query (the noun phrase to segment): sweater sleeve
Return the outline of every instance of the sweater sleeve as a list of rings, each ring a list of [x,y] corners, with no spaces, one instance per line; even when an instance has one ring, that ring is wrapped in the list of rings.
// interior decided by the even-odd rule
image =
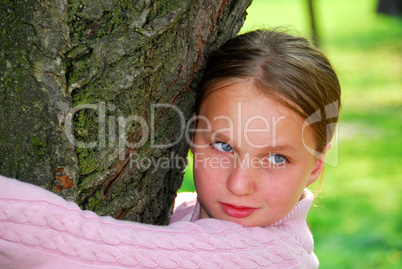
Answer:
[[[0,268],[125,268],[297,268],[317,268],[314,258],[291,236],[276,227],[260,228],[245,228],[237,224],[213,219],[203,219],[195,222],[178,221],[167,226],[156,226],[117,220],[110,217],[101,217],[92,212],[81,210],[75,203],[66,201],[57,195],[35,186],[0,176]]]

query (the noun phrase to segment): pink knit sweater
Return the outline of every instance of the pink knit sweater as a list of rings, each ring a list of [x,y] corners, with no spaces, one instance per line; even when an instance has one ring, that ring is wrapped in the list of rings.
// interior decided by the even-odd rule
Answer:
[[[285,218],[271,226],[263,228],[258,227],[246,228],[235,223],[214,219],[198,219],[199,209],[195,194],[179,194],[169,226],[156,226],[117,220],[110,217],[101,217],[90,211],[82,211],[74,202],[69,202],[54,194],[38,187],[0,176],[0,268],[26,269],[43,268],[55,269],[68,268],[106,268],[110,269],[117,268],[318,268],[318,261],[313,252],[313,240],[306,223],[306,216],[313,200],[312,193],[306,190],[303,197],[295,207]]]

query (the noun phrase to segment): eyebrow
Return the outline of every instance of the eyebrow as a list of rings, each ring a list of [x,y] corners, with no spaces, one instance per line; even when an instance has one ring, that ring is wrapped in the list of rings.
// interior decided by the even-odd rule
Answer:
[[[289,145],[282,145],[278,146],[274,146],[276,147],[270,146],[268,146],[267,149],[273,149],[277,151],[279,150],[280,151],[294,151],[297,149],[293,146]]]
[[[264,149],[268,151],[273,151],[271,150],[278,151],[282,151],[287,152],[296,151],[297,149],[297,148],[291,145],[286,145],[272,146],[273,143],[268,143],[268,146],[261,149]],[[222,140],[222,142],[231,142],[232,140],[227,136],[221,132],[219,132],[215,130],[211,130],[211,132],[206,132],[206,135],[210,138],[212,138],[212,135],[216,133],[215,137],[217,141],[218,140]]]
[[[210,138],[212,138],[212,135],[215,134],[215,138],[225,141],[227,141],[228,142],[232,140],[227,136],[221,132],[215,131],[216,130],[211,130],[211,132],[206,132],[207,136]]]

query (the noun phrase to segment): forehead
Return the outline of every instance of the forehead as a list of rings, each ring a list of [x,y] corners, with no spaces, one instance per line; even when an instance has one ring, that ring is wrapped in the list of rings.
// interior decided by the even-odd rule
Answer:
[[[200,110],[200,114],[206,117],[214,117],[222,115],[237,113],[241,113],[243,119],[247,119],[247,117],[254,117],[255,119],[259,119],[285,116],[299,121],[301,118],[298,114],[261,91],[261,90],[254,86],[252,79],[245,80],[233,79],[217,83],[210,93],[201,105]]]

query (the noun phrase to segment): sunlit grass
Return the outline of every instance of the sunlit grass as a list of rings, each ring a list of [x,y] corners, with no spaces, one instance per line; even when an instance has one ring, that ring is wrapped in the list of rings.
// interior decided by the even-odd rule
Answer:
[[[315,240],[315,251],[320,261],[320,268],[402,268],[402,68],[402,19],[388,17],[375,12],[377,0],[316,0],[318,29],[321,48],[331,60],[337,71],[342,85],[343,103],[339,127],[339,142],[336,150],[328,155],[338,163],[335,167],[327,165],[324,179],[316,201],[316,207],[311,210],[308,220]],[[242,32],[264,26],[272,27],[286,25],[305,36],[309,37],[309,22],[305,0],[254,0],[252,6],[247,10],[249,14]],[[193,191],[192,174],[191,168],[185,176],[182,190]]]

